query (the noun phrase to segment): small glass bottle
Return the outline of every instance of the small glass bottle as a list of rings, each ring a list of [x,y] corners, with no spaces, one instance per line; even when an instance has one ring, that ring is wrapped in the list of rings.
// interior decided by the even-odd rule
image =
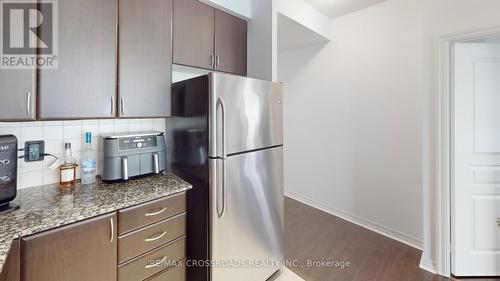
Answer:
[[[86,132],[86,144],[84,150],[82,154],[82,159],[81,161],[82,165],[82,169],[81,184],[86,185],[95,183],[96,179],[96,151],[92,147],[92,137],[91,132]]]
[[[76,160],[72,156],[71,147],[71,143],[65,143],[65,156],[61,160],[61,164],[59,168],[60,170],[60,187],[65,188],[70,188],[75,186],[76,180],[76,166],[77,168]]]

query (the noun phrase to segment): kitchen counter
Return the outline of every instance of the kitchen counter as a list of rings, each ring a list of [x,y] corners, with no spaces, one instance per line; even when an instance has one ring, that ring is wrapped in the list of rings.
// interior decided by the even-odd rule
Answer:
[[[17,198],[12,202],[20,205],[20,209],[8,214],[0,215],[0,274],[11,246],[13,239],[27,236],[115,211],[164,197],[191,189],[191,185],[169,172],[163,174],[119,183],[107,184],[100,181],[92,185],[84,186],[78,184],[73,190],[60,190],[57,184],[36,187],[18,190]]]

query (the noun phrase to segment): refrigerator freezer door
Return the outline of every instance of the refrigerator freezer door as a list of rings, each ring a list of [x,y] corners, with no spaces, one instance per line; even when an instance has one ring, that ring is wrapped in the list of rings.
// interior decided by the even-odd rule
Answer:
[[[211,248],[211,254],[214,265],[211,270],[211,280],[218,281],[264,281],[281,268],[284,257],[284,217],[283,210],[284,206],[283,185],[283,147],[277,147],[258,151],[230,156],[226,160],[220,159],[210,159],[211,180],[210,185],[210,201],[211,235],[212,239]],[[225,164],[226,185],[223,178]]]
[[[210,88],[209,99],[209,156],[223,158],[227,155],[271,147],[283,144],[283,103],[282,84],[278,83],[219,73],[209,73]],[[226,149],[224,154],[224,135]]]

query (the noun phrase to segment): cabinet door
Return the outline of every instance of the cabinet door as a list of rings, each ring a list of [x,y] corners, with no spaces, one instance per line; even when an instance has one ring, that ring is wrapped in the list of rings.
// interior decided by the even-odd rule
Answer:
[[[113,213],[63,227],[31,236],[21,239],[21,281],[104,281],[117,280],[117,258],[116,213]]]
[[[216,63],[216,70],[243,75],[247,75],[247,23],[243,20],[218,10],[215,10],[215,41]]]
[[[66,0],[58,2],[59,11],[58,70],[39,70],[39,118],[44,119],[106,118],[115,117],[116,89],[116,58],[117,0]]]
[[[120,8],[119,65],[119,86],[120,104],[119,117],[167,117],[170,113],[171,70],[172,52],[171,30],[172,22],[172,0],[120,0],[119,10]]]
[[[25,120],[35,120],[35,70],[25,70],[3,69],[0,72],[0,120],[6,121]]]
[[[16,239],[12,243],[11,247],[6,260],[0,273],[0,281],[20,281],[20,241]]]
[[[178,64],[203,68],[209,69],[213,69],[214,57],[214,11],[215,9],[196,0],[174,0],[173,25],[173,63]]]

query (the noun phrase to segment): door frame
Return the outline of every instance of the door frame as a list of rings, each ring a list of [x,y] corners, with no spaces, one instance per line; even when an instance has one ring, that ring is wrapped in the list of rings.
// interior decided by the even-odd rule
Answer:
[[[453,80],[453,46],[456,43],[478,39],[489,36],[500,35],[500,27],[491,29],[469,32],[440,37],[439,41],[438,58],[438,63],[435,70],[438,76],[438,97],[436,133],[436,189],[435,193],[436,197],[436,207],[437,217],[436,228],[437,232],[436,236],[437,256],[435,263],[436,267],[436,272],[441,275],[447,277],[451,277],[451,217],[452,213],[451,206],[451,192],[453,187],[451,179],[452,173],[452,126],[453,118],[452,114]]]

